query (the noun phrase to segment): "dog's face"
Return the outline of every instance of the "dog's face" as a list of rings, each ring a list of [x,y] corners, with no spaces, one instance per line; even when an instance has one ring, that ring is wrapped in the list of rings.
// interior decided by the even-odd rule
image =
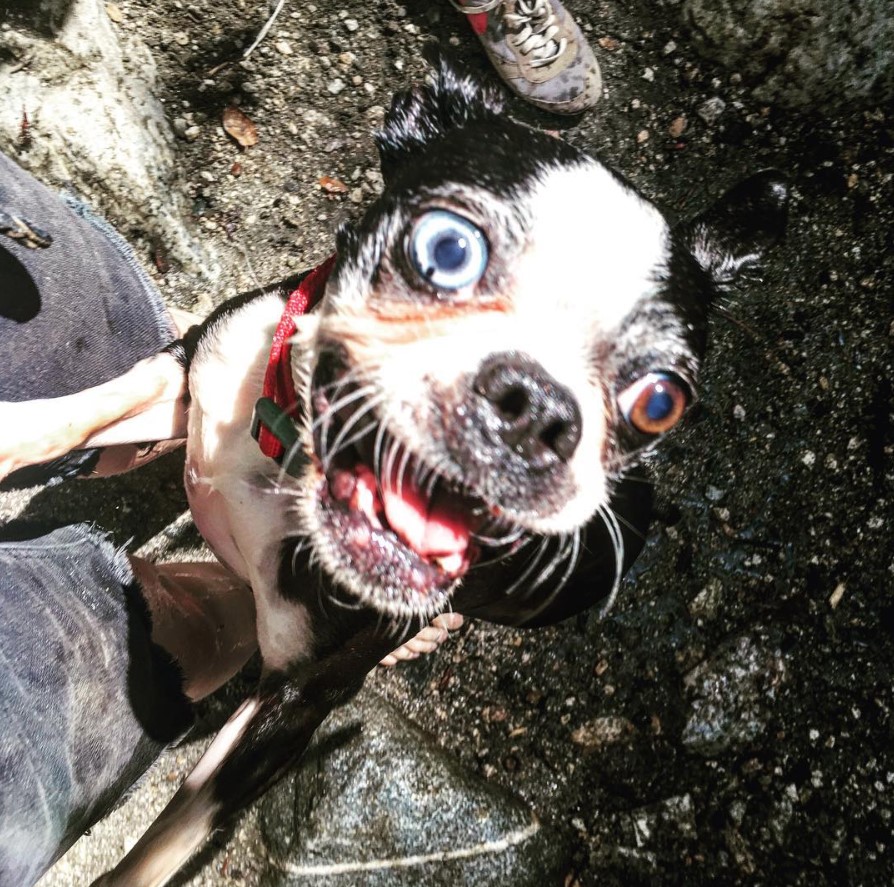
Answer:
[[[658,210],[603,166],[561,141],[503,118],[497,96],[443,65],[436,84],[397,98],[379,140],[387,189],[356,230],[341,232],[337,262],[320,313],[303,324],[298,373],[307,400],[303,444],[311,457],[300,504],[303,529],[323,569],[342,587],[387,613],[427,615],[438,610],[469,568],[500,560],[536,536],[575,539],[596,514],[608,515],[612,490],[631,461],[677,422],[694,398],[710,300],[781,232],[786,189],[770,175],[689,225],[672,228]]]

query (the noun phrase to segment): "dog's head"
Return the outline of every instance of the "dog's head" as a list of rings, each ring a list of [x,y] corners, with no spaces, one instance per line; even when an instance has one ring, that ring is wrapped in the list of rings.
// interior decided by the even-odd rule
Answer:
[[[710,302],[782,234],[787,187],[777,174],[763,173],[738,186],[703,216],[676,227],[620,177],[565,142],[507,119],[499,94],[443,62],[431,83],[396,97],[378,139],[386,189],[357,227],[340,232],[337,262],[319,312],[303,324],[299,371],[308,408],[302,446],[313,453],[300,503],[303,527],[321,566],[341,586],[384,612],[425,615],[438,611],[469,569],[496,562],[538,537],[559,538],[570,560],[584,528],[597,514],[608,515],[613,490],[629,465],[678,421],[695,397]]]

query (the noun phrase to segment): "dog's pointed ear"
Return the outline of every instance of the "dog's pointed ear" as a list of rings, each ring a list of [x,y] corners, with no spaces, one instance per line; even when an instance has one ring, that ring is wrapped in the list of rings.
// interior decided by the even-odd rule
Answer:
[[[449,130],[463,126],[471,121],[499,115],[504,110],[504,99],[498,87],[486,83],[436,48],[429,45],[423,53],[433,69],[427,83],[396,94],[385,117],[383,127],[375,136],[380,155],[383,175],[386,181],[395,169],[431,141],[442,136]]]
[[[709,209],[681,227],[692,254],[705,271],[709,273],[718,287],[723,288],[733,283],[741,272],[757,267],[766,253],[784,234],[788,216],[789,186],[786,177],[777,170],[764,170],[739,183],[727,192]]]

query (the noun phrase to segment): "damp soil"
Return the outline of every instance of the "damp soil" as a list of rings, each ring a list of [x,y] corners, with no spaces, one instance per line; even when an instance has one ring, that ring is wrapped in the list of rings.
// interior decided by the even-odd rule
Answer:
[[[513,114],[600,156],[673,215],[685,218],[746,174],[772,165],[792,177],[790,231],[758,278],[729,295],[715,313],[698,406],[652,460],[657,509],[647,545],[606,619],[584,616],[551,629],[525,633],[472,623],[437,655],[372,678],[373,685],[468,766],[519,794],[571,842],[565,884],[707,883],[886,884],[894,879],[892,697],[894,654],[894,359],[894,115],[883,109],[860,110],[835,120],[756,104],[738,73],[713,67],[695,56],[671,1],[639,4],[568,2],[600,56],[607,94],[598,107],[578,120],[555,118],[514,102]],[[159,67],[158,88],[177,132],[183,185],[198,233],[224,258],[225,278],[197,295],[195,280],[163,260],[164,248],[128,231],[172,304],[206,304],[311,266],[329,254],[338,223],[359,213],[380,186],[371,135],[393,90],[422,75],[421,45],[435,38],[484,74],[487,65],[466,25],[447,3],[287,3],[276,25],[247,62],[238,59],[270,12],[265,3],[119,1],[122,25],[150,45]],[[143,521],[144,491],[119,480],[109,521],[123,543],[177,513],[176,462],[156,470],[161,513]],[[220,129],[221,113],[237,103],[258,127],[258,144],[243,150]],[[325,175],[345,183],[344,193],[328,194],[319,184]],[[106,485],[73,511],[109,502]],[[583,223],[594,207],[570,206]]]

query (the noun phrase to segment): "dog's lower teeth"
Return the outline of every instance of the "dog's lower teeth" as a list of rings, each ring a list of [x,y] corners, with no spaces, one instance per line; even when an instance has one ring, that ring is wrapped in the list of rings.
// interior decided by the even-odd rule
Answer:
[[[455,553],[450,555],[435,559],[442,570],[449,575],[454,575],[459,573],[463,568],[465,561],[464,555],[460,553]]]

